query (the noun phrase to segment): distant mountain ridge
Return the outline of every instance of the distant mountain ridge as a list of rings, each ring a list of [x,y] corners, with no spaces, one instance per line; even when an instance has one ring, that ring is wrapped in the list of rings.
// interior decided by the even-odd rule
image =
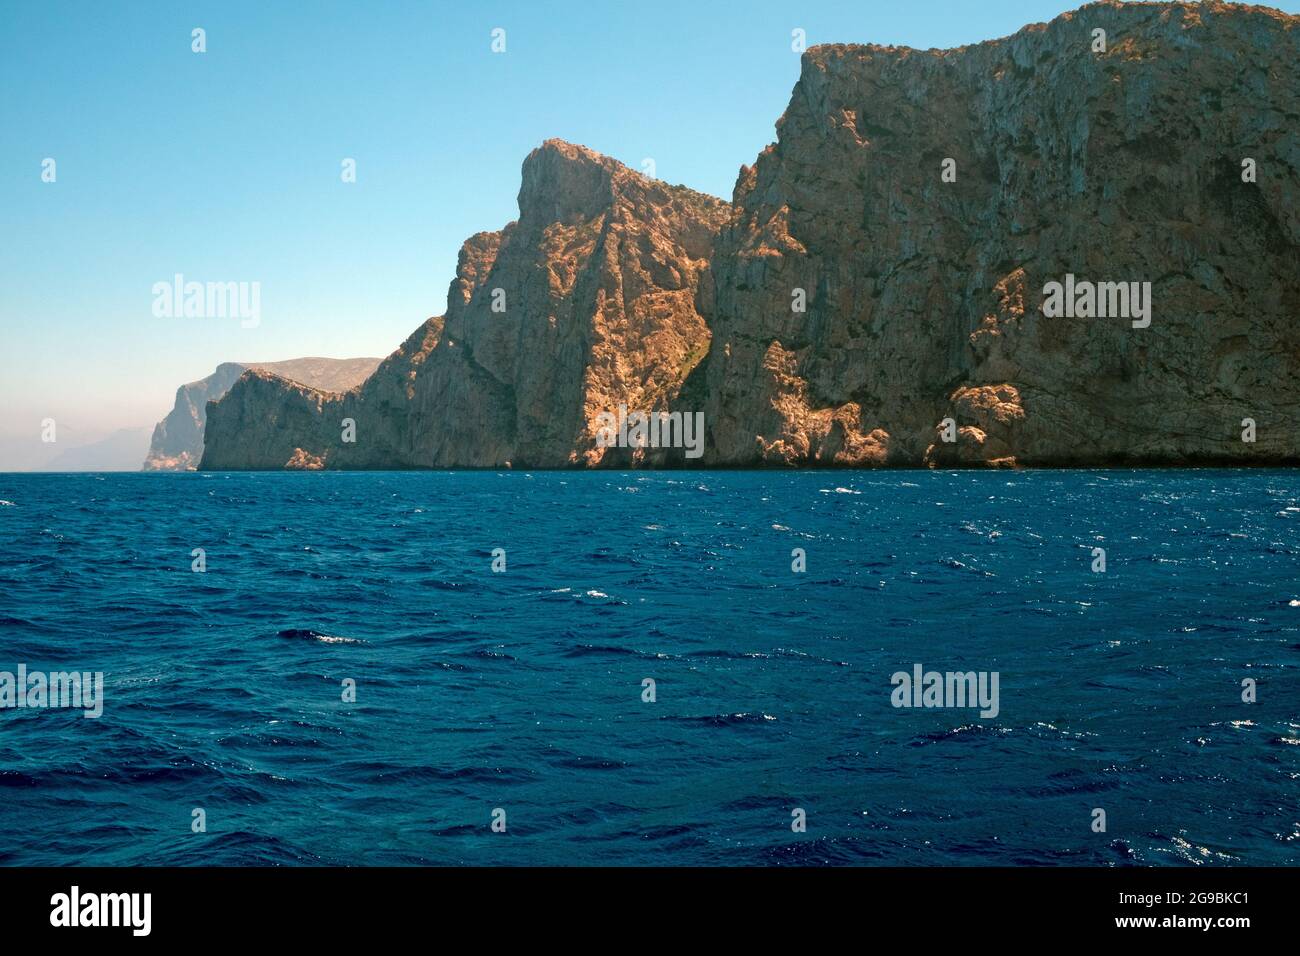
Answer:
[[[155,426],[143,471],[178,471],[195,470],[202,458],[208,401],[219,401],[246,370],[255,369],[329,393],[344,392],[357,386],[371,374],[381,361],[377,358],[333,359],[315,356],[275,362],[250,363],[224,362],[209,377],[178,387],[174,407],[168,415]]]

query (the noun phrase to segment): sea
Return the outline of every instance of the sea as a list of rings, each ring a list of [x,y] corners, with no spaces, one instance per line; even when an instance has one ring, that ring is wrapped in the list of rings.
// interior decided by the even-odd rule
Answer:
[[[0,792],[0,865],[979,865],[1174,866],[1294,865],[1300,861],[1300,473],[1287,470],[1096,471],[384,472],[379,473],[0,474]],[[18,672],[102,675],[99,713],[19,687]],[[962,697],[946,675],[971,675],[997,691],[995,708]],[[901,679],[935,672],[941,681],[928,699]]]

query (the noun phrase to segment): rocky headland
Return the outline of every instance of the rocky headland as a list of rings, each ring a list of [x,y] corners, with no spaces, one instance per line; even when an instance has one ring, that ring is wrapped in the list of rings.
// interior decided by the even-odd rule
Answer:
[[[178,387],[173,409],[154,428],[148,454],[143,466],[144,471],[194,471],[203,457],[207,404],[220,400],[246,371],[253,369],[277,376],[283,383],[296,382],[324,392],[343,392],[355,387],[369,377],[381,360],[377,358],[339,359],[309,357],[268,363],[222,363],[210,376]]]
[[[244,370],[207,412],[204,469],[505,467],[1046,466],[1295,464],[1300,458],[1300,48],[1300,19],[1268,8],[1220,3],[1100,3],[1027,27],[1010,37],[948,51],[833,44],[809,48],[774,143],[740,173],[730,203],[648,178],[581,146],[549,140],[524,160],[517,222],[465,241],[444,317],[429,319],[357,389],[336,392],[262,368]],[[686,461],[680,449],[610,443],[600,423],[619,410],[703,415],[703,457]],[[1055,282],[1069,300],[1063,312],[1047,295]]]

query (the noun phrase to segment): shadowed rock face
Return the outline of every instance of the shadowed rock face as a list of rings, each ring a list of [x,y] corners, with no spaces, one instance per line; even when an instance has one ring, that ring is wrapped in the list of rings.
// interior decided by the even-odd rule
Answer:
[[[718,240],[702,303],[713,346],[686,393],[702,402],[709,431],[706,462],[716,465],[1022,464],[1026,465],[1277,461],[1297,457],[1295,415],[1300,397],[1300,137],[1300,19],[1261,9],[1209,4],[1096,4],[1001,40],[950,51],[824,45],[808,51],[778,139],[737,182],[735,218]],[[1044,284],[1069,274],[1092,280],[1150,281],[1153,307],[1150,328],[1136,329],[1123,318],[1046,318],[1041,310]],[[1259,162],[1258,184],[1242,183],[1242,158]],[[937,425],[950,416],[958,430],[955,443],[940,441]],[[1241,442],[1242,418],[1259,422],[1258,443]],[[795,288],[807,290],[807,313],[791,311]],[[1092,52],[1093,29],[1106,30],[1107,52]],[[943,159],[956,160],[956,182],[941,181]]]
[[[344,391],[354,387],[367,378],[379,363],[377,358],[337,359],[309,357],[270,363],[222,363],[211,376],[178,388],[174,407],[167,417],[155,426],[149,452],[143,466],[146,471],[182,471],[195,469],[202,458],[207,402],[221,399],[248,368],[262,369],[306,385],[328,391]]]
[[[1275,463],[1300,461],[1300,368],[1300,19],[1262,8],[1225,5],[1099,3],[995,41],[949,51],[834,45],[809,49],[775,143],[739,175],[732,205],[645,178],[582,147],[550,140],[524,162],[519,221],[464,244],[445,319],[426,322],[356,393],[331,397],[249,373],[210,412],[204,468],[665,465],[758,466],[937,466]],[[704,459],[596,448],[595,416],[619,407],[705,412]],[[1043,311],[1045,285],[1070,275],[1086,283],[1150,283],[1150,326],[1134,329],[1130,316],[1050,318]],[[340,441],[345,417],[356,422],[356,443]],[[1254,444],[1240,440],[1246,417],[1258,425]],[[1257,181],[1242,181],[1247,156],[1256,162]],[[1094,50],[1094,30],[1105,30],[1105,52]]]

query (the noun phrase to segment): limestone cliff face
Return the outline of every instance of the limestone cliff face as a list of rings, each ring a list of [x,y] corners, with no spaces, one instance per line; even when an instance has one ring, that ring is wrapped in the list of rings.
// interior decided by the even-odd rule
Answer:
[[[698,279],[729,208],[723,201],[648,178],[583,147],[551,139],[524,160],[518,219],[499,232],[474,235],[462,249],[445,316],[423,325],[354,395],[311,398],[284,385],[277,397],[271,380],[247,374],[210,413],[204,468],[282,468],[290,461],[321,461],[327,468],[386,468],[598,465],[628,458],[625,451],[597,447],[596,426],[600,412],[617,412],[620,402],[635,410],[664,410],[707,345],[709,333],[695,305]],[[343,420],[355,422],[355,441],[345,441]],[[318,409],[318,425],[299,416],[308,406]]]
[[[271,363],[223,363],[207,378],[178,387],[173,410],[154,427],[150,449],[143,466],[145,471],[176,471],[195,470],[202,457],[207,402],[221,399],[245,371],[251,368],[262,369],[290,380],[329,391],[346,391],[368,378],[380,361],[374,358],[340,359],[308,357]]]
[[[519,221],[465,243],[444,321],[429,320],[357,392],[328,397],[249,373],[210,411],[204,468],[573,467],[700,464],[710,466],[1018,466],[1300,462],[1300,132],[1300,17],[1225,3],[1091,4],[1001,40],[948,51],[837,45],[809,49],[775,143],[740,173],[731,205],[641,176],[582,147],[550,140],[524,162]],[[594,421],[619,407],[703,412],[707,436],[703,459],[596,448]],[[1045,312],[1045,293],[1053,281],[1074,289],[1120,282],[1136,296],[1125,304],[1109,286],[1106,317]],[[1243,419],[1254,420],[1255,442],[1242,441]],[[355,442],[342,441],[345,418],[355,421]]]
[[[450,296],[442,339],[414,386],[410,419],[416,439],[408,465],[597,465],[609,450],[596,447],[596,416],[624,404],[633,409],[663,409],[674,397],[694,359],[705,351],[710,334],[695,305],[697,281],[728,209],[723,201],[649,179],[587,149],[550,140],[525,160],[519,198],[520,218],[495,237],[475,237],[466,246]]]
[[[1199,463],[1295,460],[1300,444],[1300,268],[1300,19],[1268,10],[1216,4],[1102,4],[1091,5],[1003,40],[950,51],[826,45],[809,50],[777,140],[736,183],[735,217],[719,238],[701,300],[713,335],[711,350],[686,393],[703,404],[709,435],[705,462],[715,465],[897,465]],[[1081,280],[1151,282],[1151,326],[1139,330],[1124,318],[1047,318],[1042,311],[1044,285],[1069,274]],[[1257,443],[1241,441],[1243,418],[1258,422]],[[1242,182],[1242,161],[1257,162],[1258,181]],[[942,180],[945,158],[955,160],[955,183]],[[1105,30],[1106,52],[1093,52],[1097,29]],[[793,311],[796,289],[806,295],[806,312]]]

